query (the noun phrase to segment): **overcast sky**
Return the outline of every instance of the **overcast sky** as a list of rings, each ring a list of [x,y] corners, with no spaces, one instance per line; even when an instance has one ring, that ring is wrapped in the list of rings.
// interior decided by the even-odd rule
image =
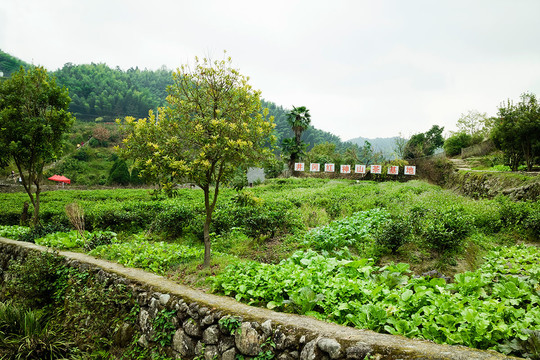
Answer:
[[[304,1],[152,0],[0,0],[0,49],[22,60],[54,70],[69,62],[74,64],[101,63],[126,70],[132,67],[154,70],[164,65],[174,71],[180,64],[192,62],[195,56],[221,58],[224,49],[232,57],[233,65],[250,78],[253,86],[262,91],[263,98],[288,108],[305,105],[310,110],[313,126],[338,135],[344,140],[360,136],[371,138],[413,134],[427,131],[434,123],[452,131],[461,114],[473,109],[495,115],[499,104],[508,98],[517,100],[522,92],[540,93],[540,0],[440,0]]]

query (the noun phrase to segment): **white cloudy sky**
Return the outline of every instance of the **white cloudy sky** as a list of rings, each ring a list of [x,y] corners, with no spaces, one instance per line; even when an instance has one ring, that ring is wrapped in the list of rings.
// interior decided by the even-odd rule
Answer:
[[[313,126],[337,134],[344,140],[360,136],[372,138],[411,134],[427,131],[434,123],[453,131],[459,115],[473,109],[495,116],[498,104],[507,99],[518,99],[520,94],[529,91],[540,95],[540,0],[379,0],[363,1],[329,0],[289,1],[225,0],[1,0],[0,5],[0,49],[23,60],[55,70],[67,63],[105,63],[111,67],[156,69],[163,65],[172,70],[198,56],[220,58],[224,49],[242,73],[251,77],[251,84],[262,91],[263,97],[287,108],[303,105],[310,109]]]

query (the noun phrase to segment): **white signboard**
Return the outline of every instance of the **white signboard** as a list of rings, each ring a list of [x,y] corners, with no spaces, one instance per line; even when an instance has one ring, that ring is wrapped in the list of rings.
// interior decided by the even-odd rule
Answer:
[[[341,165],[340,168],[340,173],[345,174],[347,174],[351,173],[351,166],[349,165]]]
[[[355,165],[355,173],[364,174],[366,173],[366,165]]]
[[[399,173],[399,166],[389,166],[388,169],[387,174],[394,175],[398,175]]]
[[[407,175],[415,175],[416,173],[416,167],[414,166],[405,166],[404,169],[404,174]]]
[[[370,170],[372,174],[381,174],[382,172],[382,166],[380,165],[371,165],[371,170]]]

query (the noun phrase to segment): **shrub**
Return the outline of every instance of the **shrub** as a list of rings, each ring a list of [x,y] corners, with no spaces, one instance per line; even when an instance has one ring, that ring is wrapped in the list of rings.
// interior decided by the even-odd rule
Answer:
[[[528,217],[529,211],[528,204],[523,202],[515,202],[511,200],[505,196],[499,196],[495,199],[499,206],[499,210],[500,218],[503,223],[506,227],[515,227],[523,224],[524,220]]]
[[[470,146],[472,142],[472,136],[464,132],[459,132],[449,137],[444,143],[443,147],[445,151],[447,156],[455,156],[461,154],[461,149]]]
[[[97,232],[90,233],[87,238],[84,247],[85,251],[90,251],[94,249],[99,246],[113,244],[116,240],[116,233],[109,231],[95,231]]]
[[[402,245],[406,243],[411,233],[411,225],[407,219],[401,216],[398,216],[393,218],[389,221],[380,226],[378,230],[375,234],[375,240],[377,245],[387,248],[394,254]]]
[[[41,308],[54,303],[55,296],[58,292],[58,281],[61,276],[57,271],[58,266],[62,264],[64,260],[59,256],[49,253],[29,253],[25,259],[10,260],[8,271],[12,276],[11,280],[5,284],[3,295],[12,300],[17,301],[31,308]]]
[[[0,357],[12,359],[63,359],[67,357],[74,344],[68,340],[66,334],[52,328],[47,320],[46,314],[43,311],[23,308],[19,305],[11,303],[0,303]]]
[[[194,216],[194,209],[190,207],[180,204],[175,204],[159,212],[155,218],[155,220],[152,224],[152,228],[160,232],[173,235],[179,236],[183,234],[186,227],[188,227]]]
[[[91,138],[88,143],[90,147],[95,148],[99,147],[101,144],[101,142],[95,138]],[[104,142],[104,147],[106,144],[106,142]]]
[[[114,163],[111,169],[109,177],[107,182],[110,184],[129,185],[131,177],[126,163],[124,160],[119,160]]]
[[[529,234],[537,241],[540,239],[540,203],[536,202],[531,204],[530,203],[531,209],[528,215],[523,222],[524,227]]]
[[[79,161],[87,162],[89,160],[89,156],[87,151],[83,148],[81,148],[73,154],[73,158]]]
[[[438,251],[455,250],[461,245],[464,238],[468,235],[471,230],[471,217],[465,214],[464,209],[460,207],[451,207],[446,209],[432,211],[432,214],[428,215],[427,222],[423,231],[423,236],[429,245]]]
[[[131,172],[130,181],[131,184],[134,185],[140,185],[145,184],[145,180],[144,179],[141,175],[140,170],[138,167],[134,167]]]

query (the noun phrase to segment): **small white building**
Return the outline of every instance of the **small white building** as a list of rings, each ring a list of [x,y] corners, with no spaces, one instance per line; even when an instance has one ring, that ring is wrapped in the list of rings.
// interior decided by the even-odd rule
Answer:
[[[247,173],[247,181],[249,186],[250,186],[256,183],[260,183],[264,182],[265,178],[264,170],[265,169],[261,168],[249,167]]]

